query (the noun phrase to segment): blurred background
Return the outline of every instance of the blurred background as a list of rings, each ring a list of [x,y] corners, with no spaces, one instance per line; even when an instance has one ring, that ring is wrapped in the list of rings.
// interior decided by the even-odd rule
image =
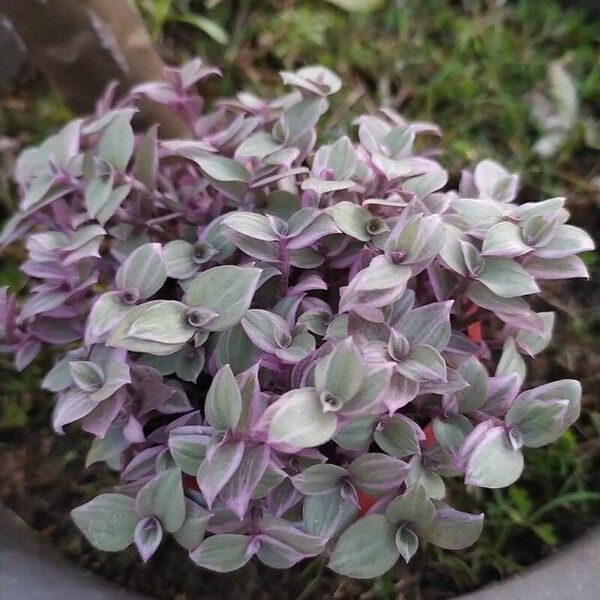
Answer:
[[[194,55],[222,69],[223,77],[210,80],[202,90],[208,104],[244,89],[268,97],[283,92],[278,72],[320,62],[340,74],[345,84],[322,123],[323,142],[348,130],[354,117],[386,103],[411,119],[435,121],[443,129],[438,158],[456,179],[461,169],[489,156],[522,173],[521,202],[566,195],[574,224],[584,227],[598,240],[600,224],[600,17],[594,1],[516,0],[136,0],[151,41],[166,64],[177,64]],[[436,600],[453,596],[516,572],[548,555],[600,521],[600,261],[594,252],[584,256],[593,280],[547,287],[539,304],[559,313],[555,342],[530,370],[531,385],[563,377],[581,379],[584,390],[582,419],[552,447],[527,451],[525,476],[508,490],[452,491],[465,509],[483,509],[488,516],[482,538],[473,548],[453,554],[427,547],[408,568],[401,566],[374,582],[356,582],[310,571],[277,575],[252,566],[225,579],[183,567],[174,549],[167,547],[145,568],[133,553],[101,555],[86,546],[70,524],[68,510],[112,483],[112,475],[100,466],[83,469],[88,439],[74,430],[58,440],[49,429],[50,399],[38,390],[39,379],[53,360],[45,355],[24,374],[14,375],[9,357],[0,354],[0,498],[73,559],[124,584],[168,599],[223,598],[222,586],[226,585],[231,598],[295,598],[292,590],[302,585],[318,598]],[[0,224],[19,202],[10,178],[14,161],[22,147],[39,142],[67,121],[94,87],[107,82],[90,66],[90,88],[82,88],[79,77],[54,77],[36,49],[17,41],[10,21],[3,17],[0,38]],[[20,249],[13,247],[0,259],[0,284],[19,289],[23,284],[18,268]],[[0,1],[0,12],[10,13],[15,1]]]

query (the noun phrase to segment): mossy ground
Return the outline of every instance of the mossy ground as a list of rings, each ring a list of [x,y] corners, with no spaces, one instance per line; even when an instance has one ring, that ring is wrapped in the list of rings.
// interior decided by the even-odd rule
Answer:
[[[440,160],[454,173],[484,157],[492,157],[523,173],[523,200],[565,195],[574,221],[597,238],[600,231],[600,154],[586,147],[582,127],[575,126],[557,156],[542,160],[531,149],[540,132],[531,116],[528,93],[547,88],[546,75],[550,62],[561,58],[576,82],[583,115],[600,119],[600,22],[551,0],[490,1],[476,0],[385,0],[378,11],[351,15],[322,0],[226,0],[208,12],[201,0],[139,0],[150,28],[166,59],[176,63],[195,53],[224,69],[223,78],[206,85],[207,99],[230,94],[243,87],[265,95],[281,92],[277,71],[322,62],[337,71],[346,83],[325,120],[324,138],[346,131],[355,115],[388,103],[410,118],[436,121],[445,131],[439,146]],[[400,566],[377,581],[357,582],[321,573],[319,563],[283,574],[251,566],[235,575],[223,577],[199,572],[172,547],[165,548],[146,566],[141,566],[132,550],[115,556],[97,553],[88,547],[70,524],[68,510],[109,485],[112,476],[100,467],[83,471],[86,437],[74,430],[58,440],[48,428],[51,400],[36,388],[51,359],[46,355],[24,374],[13,374],[7,357],[0,358],[0,497],[73,559],[124,584],[170,599],[189,600],[193,598],[294,599],[301,595],[322,599],[441,600],[516,572],[547,555],[600,520],[600,408],[598,378],[600,363],[600,263],[592,252],[586,257],[592,273],[592,282],[547,287],[539,306],[559,310],[557,336],[548,352],[531,367],[531,384],[566,376],[583,380],[583,418],[552,447],[528,451],[524,477],[508,490],[467,492],[451,488],[452,502],[472,510],[482,509],[488,514],[483,536],[475,547],[455,554],[427,547],[408,568]],[[1,205],[5,215],[16,205],[8,176],[16,149],[41,139],[70,116],[33,68],[28,67],[0,98],[0,129],[3,146],[0,176]],[[180,23],[191,15],[201,15],[224,27],[231,38],[224,47],[192,26]],[[21,286],[18,248],[0,261],[0,285]]]

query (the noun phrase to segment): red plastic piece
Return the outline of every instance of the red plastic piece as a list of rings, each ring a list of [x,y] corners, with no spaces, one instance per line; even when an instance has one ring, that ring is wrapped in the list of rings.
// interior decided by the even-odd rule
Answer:
[[[425,440],[421,441],[421,446],[426,450],[432,448],[436,442],[432,422],[429,422],[423,430],[425,434]]]
[[[363,492],[359,490],[357,492],[357,496],[359,504],[359,517],[364,516],[372,506],[376,503],[378,499]]]
[[[480,321],[476,321],[468,325],[467,329],[467,333],[470,340],[474,343],[480,343],[482,340],[482,326]]]

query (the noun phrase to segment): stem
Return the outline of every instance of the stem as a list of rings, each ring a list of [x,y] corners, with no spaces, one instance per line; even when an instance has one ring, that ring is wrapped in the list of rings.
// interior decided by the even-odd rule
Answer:
[[[325,561],[321,556],[312,562],[307,568],[305,572],[309,572],[315,569],[314,565],[318,567],[315,575],[311,581],[306,586],[296,600],[308,600],[316,593],[321,582],[323,573],[325,569]]]
[[[279,251],[280,269],[282,276],[280,285],[279,294],[282,298],[286,295],[289,285],[290,268],[289,255],[289,250],[287,249],[285,240],[280,240],[279,245]]]
[[[176,219],[182,218],[183,213],[171,213],[173,214],[164,215],[147,221],[144,223],[148,226],[153,226]]]

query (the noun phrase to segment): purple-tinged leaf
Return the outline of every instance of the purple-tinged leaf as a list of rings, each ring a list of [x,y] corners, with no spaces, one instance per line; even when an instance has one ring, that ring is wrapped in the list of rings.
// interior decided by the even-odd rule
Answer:
[[[334,412],[324,412],[317,391],[313,388],[303,388],[305,389],[292,390],[281,396],[271,407],[272,415],[268,431],[270,441],[279,444],[296,448],[308,448],[318,446],[332,437],[335,433],[337,426],[337,419]]]
[[[342,291],[340,299],[340,311],[345,312],[364,305],[370,307],[378,308],[392,303],[400,297],[406,288],[406,284],[411,274],[410,268],[393,264],[389,262],[372,262],[370,266],[362,270],[352,279],[347,287]]]
[[[173,534],[176,541],[182,546],[188,550],[192,550],[198,547],[202,541],[208,524],[212,514],[191,500],[185,499],[186,513],[185,519],[180,529]]]
[[[395,525],[405,523],[409,523],[413,525],[418,529],[426,529],[434,518],[435,512],[435,507],[433,503],[429,498],[425,489],[422,485],[417,484],[409,487],[402,495],[398,496],[387,505],[385,513],[387,519]]]
[[[238,323],[249,308],[261,274],[261,270],[253,267],[240,267],[227,265],[215,267],[201,274],[192,281],[187,289],[184,299],[189,306],[201,308],[212,311],[219,315],[204,326],[208,331],[223,331]]]
[[[522,453],[512,448],[505,431],[503,427],[499,426],[493,428],[486,432],[469,455],[466,466],[465,484],[494,489],[505,487],[515,482],[521,474],[524,462]],[[467,436],[465,444],[470,440]]]
[[[424,433],[418,425],[402,415],[398,414],[382,418],[377,427],[374,434],[375,441],[383,451],[392,456],[399,458],[404,458],[411,455],[421,453],[420,447],[420,443],[425,437]]]
[[[115,282],[121,291],[134,290],[138,292],[140,300],[144,300],[155,294],[163,285],[166,279],[166,274],[161,245],[156,243],[142,245],[133,252],[129,256],[119,269],[115,277]]]
[[[480,535],[483,527],[484,516],[483,513],[476,515],[456,510],[442,502],[436,503],[436,512],[432,522],[425,532],[425,538],[432,543],[442,548],[456,550],[465,548],[476,542]]]
[[[419,541],[418,537],[410,528],[405,525],[400,527],[396,533],[395,542],[399,552],[402,557],[408,563],[417,551],[419,545]]]
[[[241,396],[236,381],[229,365],[224,365],[214,377],[211,385],[207,393],[205,403],[205,412],[207,420],[213,428],[223,430],[235,429],[240,419],[242,408]]]
[[[160,545],[163,537],[163,532],[160,522],[154,516],[149,516],[142,519],[137,525],[134,534],[134,541],[143,562],[147,562],[154,554]]]
[[[204,540],[197,549],[193,550],[190,554],[190,558],[198,565],[213,571],[221,573],[232,571],[242,567],[246,564],[259,549],[261,543],[245,535],[235,534],[222,534],[212,536]]]
[[[236,471],[240,464],[244,453],[244,442],[228,442],[219,446],[210,457],[207,456],[201,463],[197,476],[198,485],[203,494],[209,508],[211,507],[216,497]]]
[[[143,486],[136,496],[136,510],[140,516],[156,516],[166,531],[171,533],[177,531],[183,524],[185,517],[185,508],[183,486],[179,469],[170,469],[159,474]]]
[[[134,541],[134,534],[139,518],[135,510],[135,503],[133,499],[121,494],[101,494],[87,503],[72,510],[71,515],[75,523],[92,545],[101,550],[112,552],[123,550]]]
[[[269,463],[270,451],[269,446],[264,444],[253,447],[246,447],[243,457],[238,468],[220,492],[220,497],[235,515],[242,520],[248,508],[250,500],[256,487],[262,478]]]
[[[357,458],[348,466],[348,470],[353,480],[360,489],[364,490],[367,494],[379,496],[399,487],[408,472],[408,465],[402,461],[381,453],[367,453]]]
[[[363,517],[350,526],[339,538],[327,566],[337,573],[361,579],[377,577],[388,571],[397,561],[400,554],[395,542],[396,529],[383,515],[376,514]]]

